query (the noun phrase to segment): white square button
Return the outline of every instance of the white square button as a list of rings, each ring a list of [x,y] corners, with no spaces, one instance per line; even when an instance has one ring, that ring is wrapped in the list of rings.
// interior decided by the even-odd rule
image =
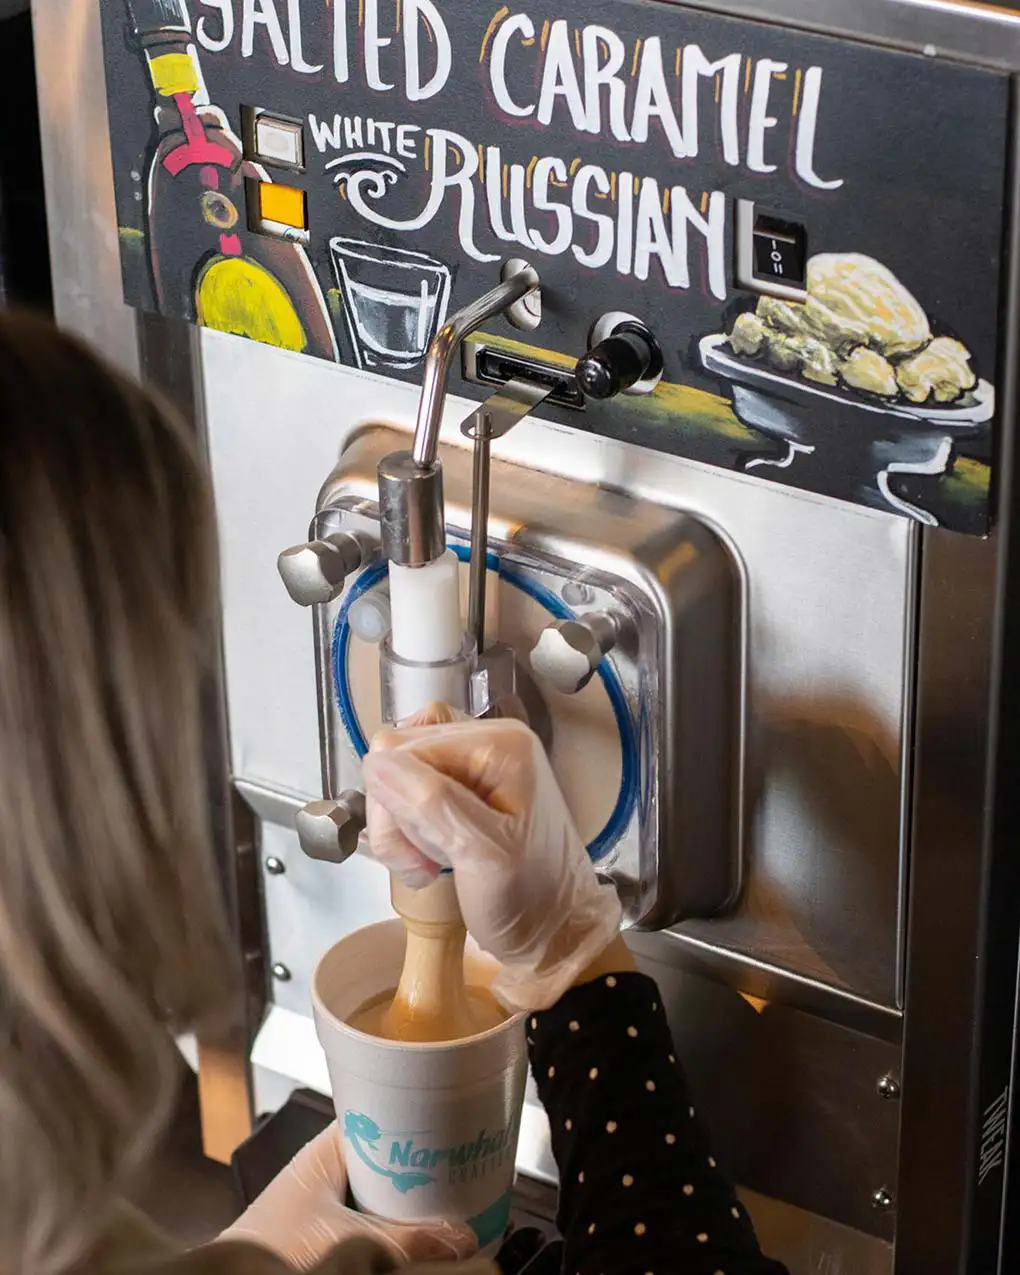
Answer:
[[[282,119],[266,114],[260,114],[255,121],[255,140],[256,150],[259,158],[268,161],[287,165],[297,169],[304,168],[303,141],[303,128],[300,122]]]

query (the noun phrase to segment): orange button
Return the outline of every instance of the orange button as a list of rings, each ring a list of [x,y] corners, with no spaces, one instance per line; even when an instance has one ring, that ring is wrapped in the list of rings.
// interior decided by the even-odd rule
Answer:
[[[261,219],[303,231],[307,229],[306,193],[299,189],[274,183],[261,183],[259,187],[259,202]]]

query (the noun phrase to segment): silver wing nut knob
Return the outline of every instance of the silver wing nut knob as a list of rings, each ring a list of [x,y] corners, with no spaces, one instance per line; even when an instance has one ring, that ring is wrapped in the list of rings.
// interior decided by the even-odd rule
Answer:
[[[278,571],[292,599],[302,607],[330,602],[342,592],[347,576],[362,565],[365,559],[364,547],[356,537],[346,532],[339,532],[325,539],[288,548],[278,556]]]
[[[295,825],[302,851],[309,857],[316,860],[341,864],[356,852],[360,836],[366,825],[365,797],[360,792],[346,791],[337,799],[312,802],[299,811],[295,818]]]
[[[531,654],[530,660],[532,669],[536,676],[550,683],[561,693],[573,694],[584,688],[595,674],[604,657],[615,646],[618,636],[618,621],[611,615],[604,613],[594,613],[581,620],[556,621],[545,628]]]

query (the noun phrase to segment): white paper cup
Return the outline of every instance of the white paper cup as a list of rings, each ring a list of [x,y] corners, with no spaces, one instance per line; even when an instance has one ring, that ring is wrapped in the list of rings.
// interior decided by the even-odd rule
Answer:
[[[313,977],[312,996],[317,1033],[326,1056],[352,1193],[360,1209],[390,1220],[409,1221],[440,1218],[470,1224],[483,1251],[498,1249],[508,1222],[517,1145],[527,1072],[527,1057],[523,1015],[518,1015],[483,1033],[454,1042],[434,1044],[390,1042],[354,1030],[344,1021],[370,1000],[397,986],[403,963],[406,935],[402,921],[395,919],[361,929],[335,945],[322,958]],[[487,986],[494,973],[492,963],[470,950],[464,967],[469,986]]]

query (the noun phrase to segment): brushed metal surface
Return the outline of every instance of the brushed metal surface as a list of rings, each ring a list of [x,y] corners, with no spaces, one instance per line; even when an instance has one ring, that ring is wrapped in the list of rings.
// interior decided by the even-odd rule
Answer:
[[[894,1249],[891,1243],[746,1189],[738,1189],[738,1194],[752,1218],[763,1251],[784,1263],[792,1275],[894,1275]]]
[[[100,33],[100,5],[79,0],[33,0],[32,9],[55,314],[59,324],[85,338],[115,364],[133,375],[139,372],[135,315],[122,301],[121,270],[110,151],[105,80]]]
[[[661,937],[676,960],[717,961],[719,967],[795,976],[809,993],[834,988],[879,1007],[897,1009],[901,904],[901,806],[904,778],[902,722],[909,710],[916,529],[903,520],[770,485],[529,420],[493,445],[494,455],[687,510],[724,532],[746,567],[749,593],[747,882],[740,909],[729,918]],[[212,455],[222,530],[227,668],[234,767],[238,777],[314,797],[321,795],[313,641],[306,615],[293,606],[272,570],[280,547],[299,538],[314,507],[314,492],[332,468],[345,439],[362,421],[385,419],[409,431],[418,405],[415,391],[366,374],[329,369],[216,334],[202,334]],[[445,435],[453,443],[470,403],[450,400]],[[338,757],[338,784],[357,786],[354,756]]]
[[[995,1156],[997,1134],[988,1135],[988,1115],[1004,1103],[1013,1125],[1017,1074],[1017,956],[1020,933],[1020,861],[1017,856],[1017,770],[1020,765],[1020,595],[1016,433],[1020,381],[1020,105],[1014,100],[1010,246],[1002,284],[1004,349],[1010,352],[999,386],[1001,405],[997,478],[998,524],[991,538],[979,542],[933,530],[924,536],[918,624],[917,720],[903,1080],[903,1108],[897,1275],[1011,1274],[1017,1265],[1004,1243],[1007,1219],[1015,1221],[1017,1183],[1007,1181],[1008,1146]]]
[[[744,666],[743,581],[739,563],[710,527],[669,505],[635,501],[592,484],[568,482],[535,469],[492,461],[488,543],[512,566],[543,587],[559,593],[566,582],[584,577],[591,592],[590,612],[611,609],[634,637],[610,656],[640,736],[637,814],[603,867],[617,884],[629,919],[643,928],[658,929],[686,916],[711,916],[730,905],[740,888],[744,733]],[[337,467],[321,489],[313,535],[321,540],[342,527],[364,537],[377,528],[376,475],[381,460],[406,445],[407,436],[385,426],[369,426],[352,435]],[[318,608],[315,617],[326,796],[340,795],[336,758],[351,746],[336,706],[330,667],[337,603]],[[472,454],[467,448],[445,446],[441,452],[448,534],[468,538],[472,520]]]
[[[694,1099],[711,1129],[716,1157],[731,1176],[743,1186],[886,1241],[893,1240],[894,1215],[877,1213],[870,1198],[877,1188],[897,1185],[898,1104],[882,1100],[877,1090],[882,1076],[899,1068],[899,1048],[813,1015],[773,1002],[757,1008],[739,994],[713,980],[679,971],[666,962],[638,955],[641,968],[656,979]]]
[[[775,1031],[779,1056],[796,1055],[788,1074],[771,1077],[805,1093],[795,1116],[798,1157],[775,1165],[786,1201],[764,1181],[771,1164],[767,1155],[749,1166],[771,1198],[764,1207],[796,1275],[841,1268],[883,1275],[892,1268],[888,1242],[795,1208],[810,1203],[838,1218],[858,1217],[889,1160],[887,1134],[876,1137],[886,1160],[876,1168],[858,1151],[833,1178],[827,1137],[835,1127],[864,1142],[896,1122],[889,1108],[856,1110],[874,1066],[887,1063],[889,1047],[837,1027],[844,1023],[895,1043],[902,1025],[896,1003],[901,894],[900,817],[910,661],[916,531],[905,522],[812,497],[777,492],[763,484],[526,421],[493,449],[507,459],[544,468],[695,512],[726,532],[746,564],[750,586],[748,885],[738,914],[697,934],[641,935],[639,940],[665,969],[687,966],[789,1005],[803,1004],[833,1024],[840,1047],[830,1056],[803,1033]],[[334,463],[338,447],[361,421],[384,417],[409,430],[416,406],[414,393],[363,374],[321,373],[286,355],[257,360],[246,344],[204,334],[212,419],[224,423],[212,441],[224,540],[227,634],[235,763],[266,787],[319,795],[313,644],[307,620],[270,576],[278,546],[307,524],[308,495]],[[307,1014],[307,980],[316,954],[342,933],[388,913],[384,873],[356,856],[339,872],[303,859],[292,834],[266,827],[264,851],[287,859],[288,871],[265,882],[272,955],[292,969],[292,981],[273,990],[276,1003]],[[691,1038],[717,1039],[714,989],[683,1024],[693,1072],[712,1074],[711,1056]],[[739,1148],[743,1135],[762,1131],[762,1117],[720,1100],[712,1125],[723,1144]],[[535,1134],[522,1149],[522,1172],[549,1173],[548,1148],[535,1110]],[[338,779],[348,786],[357,780],[352,757],[337,758]],[[466,406],[453,401],[445,434],[453,442]],[[849,1040],[875,1062],[856,1079]],[[324,406],[342,400],[348,408],[341,422]],[[244,432],[230,422],[259,421]]]
[[[1015,6],[956,0],[661,0],[665,3],[791,26],[801,29],[873,41],[934,56],[948,56],[1003,69],[1020,69],[1020,13]]]

